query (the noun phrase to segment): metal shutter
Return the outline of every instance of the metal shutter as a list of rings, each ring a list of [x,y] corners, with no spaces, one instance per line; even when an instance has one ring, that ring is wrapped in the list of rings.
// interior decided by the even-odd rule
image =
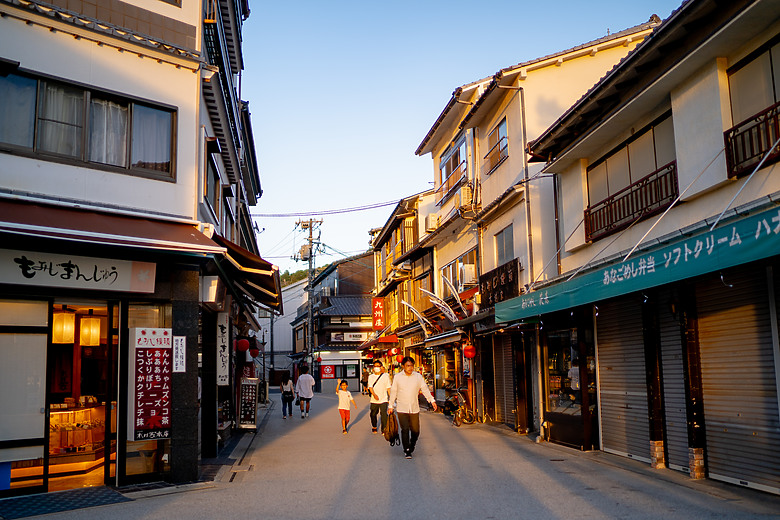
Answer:
[[[602,304],[597,319],[597,350],[599,370],[600,418],[602,445],[605,451],[650,463],[649,431],[644,347],[642,329],[642,314],[639,302],[624,297]]]
[[[775,374],[767,276],[764,269],[740,268],[725,273],[725,282],[719,277],[713,277],[697,285],[696,292],[698,310],[703,399],[707,441],[707,461],[709,477],[774,492],[780,492],[780,420],[778,413],[777,380]]]
[[[506,335],[496,335],[494,343],[494,373],[496,408],[496,421],[505,423],[514,429],[516,427],[515,422],[515,410],[514,385],[511,337]]]
[[[667,457],[667,466],[673,469],[687,472],[689,468],[688,439],[684,368],[683,359],[682,330],[676,318],[672,315],[668,304],[671,299],[671,291],[663,290],[659,293],[657,310],[661,343],[662,369],[663,378],[662,385],[664,408],[664,422]]]

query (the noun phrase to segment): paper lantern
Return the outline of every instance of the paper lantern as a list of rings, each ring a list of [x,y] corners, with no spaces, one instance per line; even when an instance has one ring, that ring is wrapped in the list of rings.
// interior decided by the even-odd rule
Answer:
[[[256,358],[259,356],[260,352],[261,351],[257,348],[250,348],[249,351],[250,355],[254,358]]]
[[[467,344],[463,346],[463,354],[467,359],[471,359],[475,357],[476,355],[476,349],[474,345],[470,344]]]
[[[370,352],[365,355],[365,357],[368,359],[373,359],[373,353]]]
[[[237,343],[237,349],[242,352],[246,352],[249,348],[250,345],[248,340],[246,339],[239,339]]]
[[[80,325],[80,344],[83,346],[98,346],[100,343],[100,319],[95,317],[82,317]]]
[[[397,354],[398,353],[398,349],[397,348],[393,348],[390,350],[390,354],[393,355]]]
[[[319,364],[322,360],[322,358],[318,356],[316,360]]]
[[[399,363],[401,363],[404,357],[402,354],[398,354],[396,357],[396,361]]]
[[[52,342],[58,344],[74,343],[75,339],[75,315],[70,313],[62,312],[53,314]]]

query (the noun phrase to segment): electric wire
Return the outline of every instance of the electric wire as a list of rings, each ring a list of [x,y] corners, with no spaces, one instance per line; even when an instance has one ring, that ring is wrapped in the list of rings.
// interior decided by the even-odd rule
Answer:
[[[305,211],[285,213],[250,213],[250,215],[254,217],[278,218],[310,216],[329,215],[364,211],[398,204],[398,200],[384,202],[348,208],[347,208],[313,211]]]

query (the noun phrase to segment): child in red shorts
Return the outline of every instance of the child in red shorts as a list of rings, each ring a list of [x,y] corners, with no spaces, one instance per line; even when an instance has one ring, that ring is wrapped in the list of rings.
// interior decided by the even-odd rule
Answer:
[[[348,391],[348,381],[339,380],[337,392],[339,403],[338,407],[343,429],[343,434],[347,434],[347,428],[350,417],[350,401],[357,408],[356,403],[353,398],[351,392]]]

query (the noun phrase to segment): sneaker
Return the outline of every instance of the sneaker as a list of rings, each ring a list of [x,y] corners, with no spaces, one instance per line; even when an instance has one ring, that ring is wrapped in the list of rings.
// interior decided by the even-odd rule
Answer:
[[[412,459],[412,453],[410,451],[406,451],[405,454],[405,458],[408,459]]]
[[[285,415],[284,414],[283,419],[287,419],[287,416]]]
[[[307,411],[305,415],[307,417],[309,417],[309,413]]]
[[[377,428],[372,428],[372,434],[376,434],[378,433]]]
[[[302,413],[301,416],[302,419],[306,416]]]
[[[343,434],[347,434],[347,430],[345,428],[343,431]]]

